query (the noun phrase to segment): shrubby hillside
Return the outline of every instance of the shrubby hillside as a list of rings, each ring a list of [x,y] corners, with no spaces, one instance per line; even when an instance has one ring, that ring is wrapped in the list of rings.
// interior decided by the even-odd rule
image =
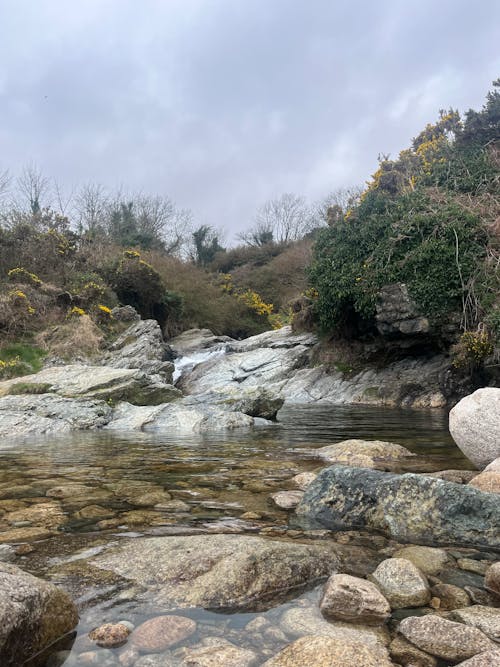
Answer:
[[[321,330],[329,335],[367,340],[381,334],[380,321],[381,300],[389,285],[405,286],[414,316],[424,317],[429,323],[426,338],[437,347],[445,348],[453,343],[456,365],[478,365],[500,347],[500,99],[500,79],[489,94],[481,111],[468,111],[463,118],[454,110],[442,111],[436,123],[428,125],[395,160],[386,155],[380,159],[379,167],[355,205],[344,211],[332,210],[328,227],[319,232],[309,276],[315,292],[314,313]]]

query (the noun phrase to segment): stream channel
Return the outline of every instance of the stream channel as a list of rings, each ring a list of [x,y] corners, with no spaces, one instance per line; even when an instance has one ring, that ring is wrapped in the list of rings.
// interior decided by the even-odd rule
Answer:
[[[8,543],[8,530],[35,527],[48,530],[15,560],[21,568],[67,588],[79,606],[80,618],[76,639],[71,637],[47,654],[46,666],[91,664],[119,667],[120,649],[105,649],[90,645],[86,635],[95,626],[124,619],[136,625],[155,615],[170,612],[137,595],[133,586],[126,589],[91,581],[85,573],[86,560],[114,543],[140,536],[215,533],[239,533],[301,539],[287,528],[288,513],[275,507],[268,496],[275,491],[292,488],[287,481],[299,472],[316,470],[323,464],[311,456],[312,449],[350,438],[379,439],[398,443],[418,454],[412,472],[471,467],[453,444],[447,430],[447,414],[439,411],[410,411],[361,407],[315,406],[295,406],[281,410],[278,423],[250,430],[183,436],[167,434],[161,436],[135,432],[119,435],[103,432],[77,433],[70,436],[4,441],[0,451],[0,509],[5,513],[24,509],[16,526],[0,518],[0,542]],[[286,609],[310,605],[319,596],[319,586],[270,609],[252,613],[216,613],[196,608],[177,612],[197,621],[197,632],[184,643],[190,647],[204,638],[222,636],[239,646],[253,650],[263,662],[292,640],[280,631],[266,634],[251,632],[251,621],[263,617],[276,628]],[[50,500],[52,511],[41,517],[36,514],[37,506]],[[161,491],[166,489],[171,499],[162,502]],[[165,654],[163,664],[173,664]]]

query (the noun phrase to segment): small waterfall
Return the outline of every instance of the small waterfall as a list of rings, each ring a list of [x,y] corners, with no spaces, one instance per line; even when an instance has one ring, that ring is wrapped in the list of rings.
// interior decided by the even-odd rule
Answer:
[[[175,384],[184,373],[191,370],[201,363],[225,355],[226,351],[226,345],[221,345],[223,346],[212,347],[205,350],[197,351],[185,356],[179,357],[174,360],[173,384]]]

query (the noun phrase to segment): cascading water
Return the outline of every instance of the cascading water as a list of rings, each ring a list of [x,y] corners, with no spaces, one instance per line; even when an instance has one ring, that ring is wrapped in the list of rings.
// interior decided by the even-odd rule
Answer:
[[[227,347],[225,344],[220,346],[213,347],[180,357],[174,360],[173,384],[175,384],[187,370],[191,370],[201,363],[225,355]]]

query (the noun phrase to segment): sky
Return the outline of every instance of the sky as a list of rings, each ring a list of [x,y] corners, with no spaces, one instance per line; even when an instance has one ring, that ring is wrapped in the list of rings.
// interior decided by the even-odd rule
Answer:
[[[84,183],[99,183],[111,190],[122,186],[129,190],[169,196],[180,207],[192,209],[196,222],[223,228],[229,238],[251,226],[258,206],[289,191],[315,202],[337,188],[364,183],[375,170],[379,153],[395,157],[442,108],[480,108],[492,81],[500,76],[500,2],[496,0],[377,0],[77,0],[0,0],[0,167],[16,175],[26,164],[35,164],[68,193]]]

